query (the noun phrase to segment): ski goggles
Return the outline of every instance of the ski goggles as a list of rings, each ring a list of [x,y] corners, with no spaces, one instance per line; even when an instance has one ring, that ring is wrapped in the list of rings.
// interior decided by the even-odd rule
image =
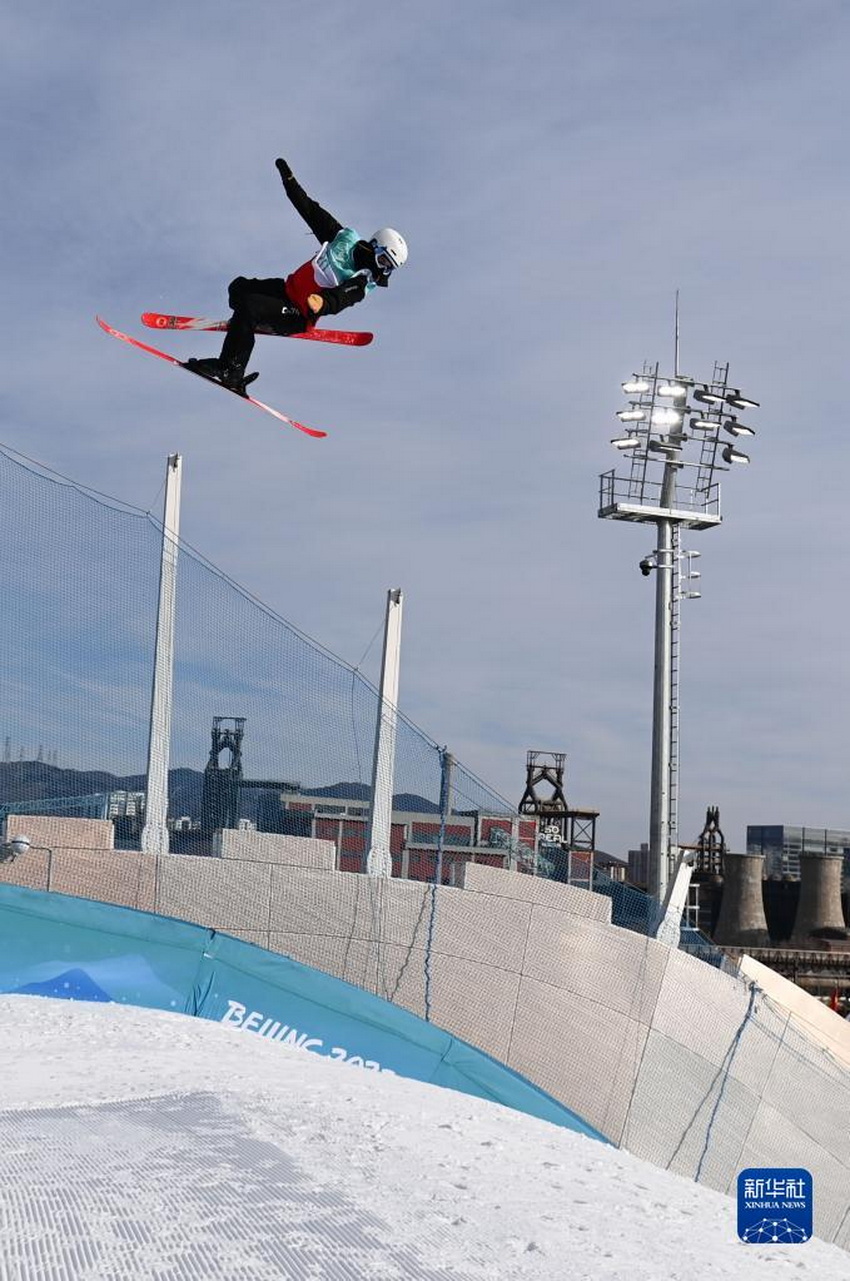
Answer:
[[[395,264],[387,250],[376,247],[375,248],[375,262],[377,267],[383,275],[389,276],[395,268]]]

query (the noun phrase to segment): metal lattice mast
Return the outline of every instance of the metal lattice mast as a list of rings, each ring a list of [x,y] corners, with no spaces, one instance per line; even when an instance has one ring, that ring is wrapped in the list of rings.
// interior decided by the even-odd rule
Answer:
[[[619,451],[630,454],[628,476],[618,476],[614,470],[601,474],[598,516],[604,518],[655,524],[657,531],[657,548],[640,562],[643,574],[656,573],[652,756],[650,792],[650,856],[649,889],[662,903],[666,896],[678,826],[680,732],[679,703],[680,657],[680,600],[699,593],[682,591],[680,527],[705,530],[721,523],[718,472],[750,459],[736,446],[740,436],[755,435],[752,429],[739,421],[736,411],[758,407],[728,383],[728,365],[715,364],[711,382],[700,382],[679,372],[678,299],[674,372],[672,378],[661,377],[658,365],[644,363],[643,370],[622,385],[629,405],[617,414],[624,432],[611,442]],[[731,443],[722,444],[721,430],[734,437]]]
[[[668,856],[677,847],[678,839],[679,749],[679,678],[681,579],[681,526],[677,522],[671,529],[671,568],[670,631],[670,690],[668,766],[669,774],[669,786]],[[681,378],[680,356],[679,290],[675,296],[674,379]],[[668,878],[672,870],[668,863]]]
[[[678,842],[679,758],[680,743],[679,734],[679,688],[681,585],[681,525],[675,524],[672,530],[671,597],[670,608],[670,695],[669,728],[669,840],[671,851],[676,849]]]

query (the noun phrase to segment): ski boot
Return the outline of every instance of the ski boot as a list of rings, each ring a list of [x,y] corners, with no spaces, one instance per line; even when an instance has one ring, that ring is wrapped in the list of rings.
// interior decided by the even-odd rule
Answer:
[[[220,381],[221,377],[221,365],[218,358],[190,358],[184,362],[186,368],[199,375],[215,381]]]
[[[246,396],[246,386],[258,378],[259,374],[255,372],[246,376],[244,366],[233,362],[225,365],[221,365],[218,377],[223,386],[242,396]]]

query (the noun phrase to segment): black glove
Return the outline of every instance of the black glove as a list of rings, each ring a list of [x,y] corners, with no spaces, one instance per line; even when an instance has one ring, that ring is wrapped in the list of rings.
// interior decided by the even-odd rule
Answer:
[[[366,280],[364,276],[358,275],[335,286],[322,289],[320,293],[323,300],[322,315],[336,315],[342,310],[363,300],[366,293]]]
[[[275,162],[276,167],[280,175],[281,179],[285,182],[293,176],[292,170],[287,162],[283,158],[278,158]]]

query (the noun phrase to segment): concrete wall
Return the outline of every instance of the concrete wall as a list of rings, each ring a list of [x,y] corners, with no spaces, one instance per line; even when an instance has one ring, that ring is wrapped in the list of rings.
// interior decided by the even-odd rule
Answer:
[[[774,1004],[786,1012],[790,1020],[810,1039],[821,1045],[850,1071],[850,1021],[831,1010],[819,1000],[786,978],[745,953],[740,959],[739,970],[743,977],[755,983],[766,992]]]
[[[220,858],[140,855],[119,851],[64,852],[54,869],[55,889],[156,910],[226,932],[295,958],[393,1000],[494,1055],[552,1093],[619,1144],[657,1164],[732,1193],[738,1171],[748,1165],[805,1166],[816,1176],[816,1232],[850,1248],[850,1072],[759,988],[751,1010],[749,982],[610,923],[610,899],[556,883],[478,865],[467,866],[462,889],[398,880],[379,881],[332,869],[332,844],[302,838],[235,832],[224,835]],[[36,866],[34,850],[0,871],[23,884]]]
[[[56,849],[60,848],[93,849],[112,849],[114,845],[114,825],[112,821],[86,818],[68,818],[46,815],[33,816],[12,814],[7,816],[5,827],[5,839],[10,840],[17,835],[27,835],[34,846]]]
[[[336,862],[336,845],[331,841],[299,836],[270,834],[252,830],[225,830],[215,833],[213,840],[213,854],[223,859],[320,868],[327,871],[335,870]]]

